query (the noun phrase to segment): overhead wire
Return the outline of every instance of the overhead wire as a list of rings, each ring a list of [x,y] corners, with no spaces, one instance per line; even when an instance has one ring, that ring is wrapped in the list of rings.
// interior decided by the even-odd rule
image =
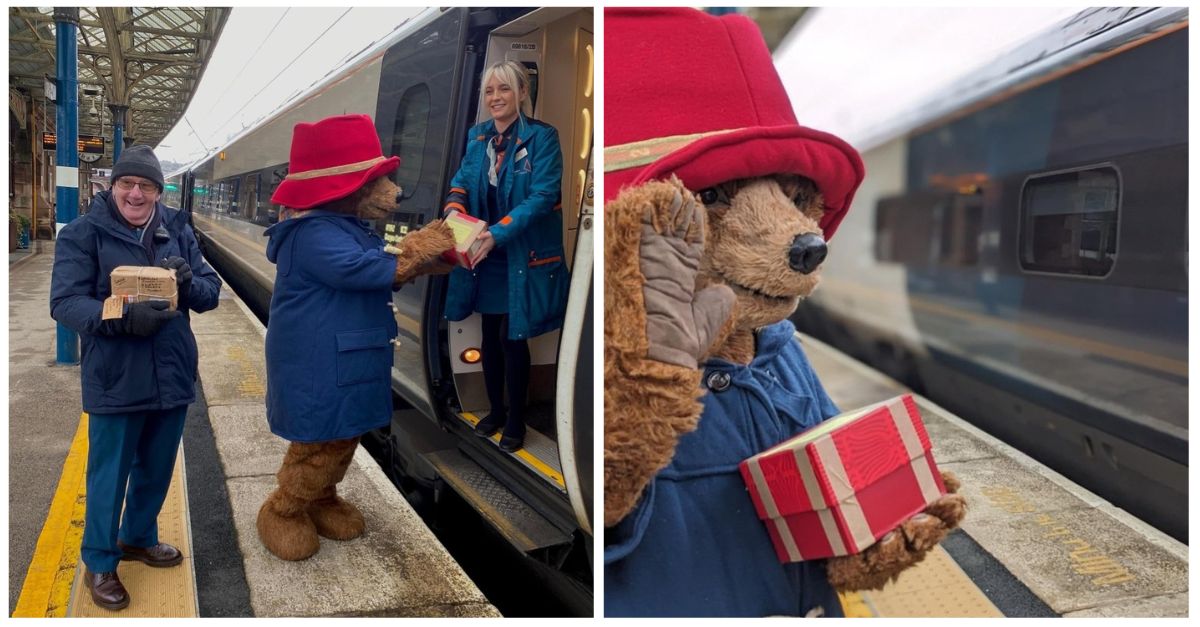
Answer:
[[[232,114],[226,122],[214,130],[214,134],[223,129],[240,113],[279,78],[286,74],[287,69],[291,67],[301,57],[318,42],[338,23],[354,8],[350,7],[335,20],[299,53],[283,68],[277,72],[273,78],[249,99],[238,110]]]
[[[228,88],[234,85],[238,79],[249,65],[253,61],[279,25],[290,11],[290,6],[280,16],[266,36],[262,38],[259,45],[254,52],[246,61],[234,77],[227,83],[226,90],[222,90],[222,95],[216,99],[211,107],[206,111],[205,115],[212,112],[215,107],[223,101],[223,96],[228,93]]]

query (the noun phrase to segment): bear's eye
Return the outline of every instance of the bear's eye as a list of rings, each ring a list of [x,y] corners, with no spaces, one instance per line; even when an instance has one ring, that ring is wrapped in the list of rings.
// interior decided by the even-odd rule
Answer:
[[[702,203],[706,205],[711,205],[720,202],[726,204],[729,202],[724,190],[718,187],[713,187],[704,189],[699,192],[699,197]]]
[[[791,199],[794,204],[799,208],[804,209],[806,204],[809,202],[809,195],[807,190],[801,188],[795,192]]]

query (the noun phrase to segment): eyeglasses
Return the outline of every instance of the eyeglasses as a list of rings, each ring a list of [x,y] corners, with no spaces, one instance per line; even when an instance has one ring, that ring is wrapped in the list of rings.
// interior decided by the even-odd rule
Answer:
[[[142,193],[149,195],[157,192],[158,188],[156,184],[152,182],[147,182],[135,183],[134,181],[122,178],[116,181],[116,186],[123,191],[131,191],[135,186],[139,187]]]

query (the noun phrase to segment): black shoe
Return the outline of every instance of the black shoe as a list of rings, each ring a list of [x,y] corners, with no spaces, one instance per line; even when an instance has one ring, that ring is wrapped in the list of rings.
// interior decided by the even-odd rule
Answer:
[[[93,573],[85,567],[84,582],[91,594],[94,604],[109,610],[116,611],[126,608],[130,602],[130,598],[126,590],[120,581],[115,570],[110,572],[98,573]]]
[[[118,541],[118,546],[123,552],[121,561],[132,560],[140,561],[152,567],[169,567],[177,565],[182,562],[183,557],[180,551],[171,545],[164,543],[159,543],[151,547],[142,548],[130,546]]]
[[[502,428],[505,424],[507,419],[504,414],[492,413],[477,423],[474,428],[475,434],[481,437],[490,437]]]
[[[505,452],[514,453],[522,448],[526,429],[523,420],[511,420],[505,427],[503,435],[499,443],[499,448]]]

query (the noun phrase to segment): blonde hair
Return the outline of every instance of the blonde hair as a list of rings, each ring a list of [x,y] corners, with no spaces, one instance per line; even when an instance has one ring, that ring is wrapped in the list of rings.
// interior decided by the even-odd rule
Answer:
[[[528,117],[532,117],[531,86],[527,70],[522,64],[516,61],[508,60],[493,64],[486,69],[481,79],[480,88],[481,94],[486,92],[486,85],[493,75],[503,84],[518,91],[520,95],[520,109]]]

